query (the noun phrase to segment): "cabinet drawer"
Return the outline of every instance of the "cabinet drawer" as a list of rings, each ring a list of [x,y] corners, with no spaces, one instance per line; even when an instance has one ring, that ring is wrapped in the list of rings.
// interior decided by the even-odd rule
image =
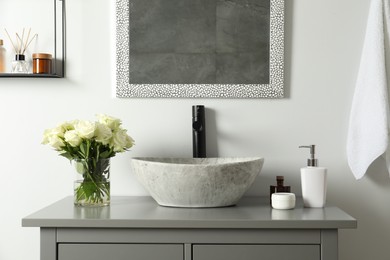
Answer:
[[[166,260],[183,260],[183,244],[58,244],[58,260],[149,260],[153,259]]]
[[[320,245],[193,245],[193,260],[288,260],[320,260]]]

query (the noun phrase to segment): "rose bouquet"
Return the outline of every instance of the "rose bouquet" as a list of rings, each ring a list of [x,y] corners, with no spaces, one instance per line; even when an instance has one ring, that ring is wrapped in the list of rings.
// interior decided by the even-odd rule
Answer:
[[[42,143],[50,145],[62,156],[68,159],[75,164],[76,169],[81,179],[75,183],[75,196],[74,200],[76,205],[108,205],[110,200],[109,165],[109,159],[118,153],[126,151],[134,145],[134,141],[121,126],[121,120],[107,115],[97,114],[98,121],[94,122],[81,120],[76,120],[63,123],[54,128],[45,130]]]

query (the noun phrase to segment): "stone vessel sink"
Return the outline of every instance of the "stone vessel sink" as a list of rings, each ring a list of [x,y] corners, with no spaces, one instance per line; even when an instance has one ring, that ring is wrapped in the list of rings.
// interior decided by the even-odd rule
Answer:
[[[260,157],[246,158],[158,158],[139,157],[131,159],[131,164],[132,170],[140,182],[155,200],[159,204],[163,206],[180,207],[222,207],[235,205],[253,183],[256,177],[260,172],[263,165],[264,159]]]

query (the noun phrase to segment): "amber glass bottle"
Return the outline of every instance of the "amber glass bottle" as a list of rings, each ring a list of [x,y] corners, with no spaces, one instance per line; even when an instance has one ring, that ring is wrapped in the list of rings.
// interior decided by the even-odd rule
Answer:
[[[4,40],[0,39],[0,73],[2,73],[6,72],[6,51],[3,45],[3,41]]]

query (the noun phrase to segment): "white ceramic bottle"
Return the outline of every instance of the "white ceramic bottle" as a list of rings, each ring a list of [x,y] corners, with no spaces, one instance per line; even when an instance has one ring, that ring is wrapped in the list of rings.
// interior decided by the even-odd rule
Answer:
[[[307,167],[301,168],[301,181],[303,202],[305,207],[317,208],[321,208],[325,206],[326,201],[327,183],[327,169],[323,167],[318,167],[318,161],[315,157],[315,145],[311,145],[307,146],[299,146],[299,148],[310,148],[310,157],[308,160]]]

